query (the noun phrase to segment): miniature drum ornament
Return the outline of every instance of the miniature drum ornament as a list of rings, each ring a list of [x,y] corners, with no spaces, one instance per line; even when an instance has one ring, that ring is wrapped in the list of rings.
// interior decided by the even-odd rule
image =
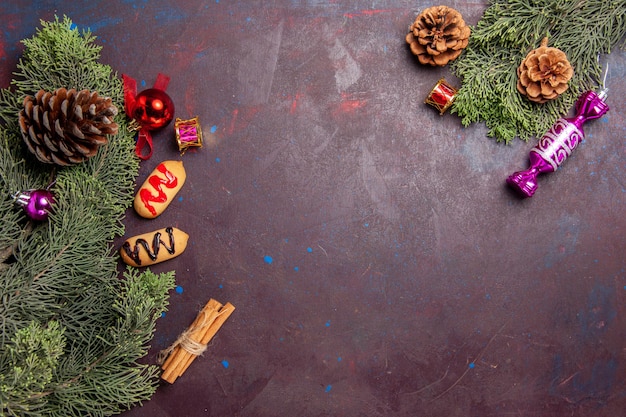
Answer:
[[[190,119],[184,120],[176,117],[175,128],[176,138],[181,156],[190,147],[202,147],[202,134],[198,116]]]
[[[436,108],[440,113],[442,116],[448,108],[452,105],[454,100],[457,93],[457,90],[446,82],[445,78],[441,78],[437,83],[428,96],[425,101],[426,104],[429,104]]]

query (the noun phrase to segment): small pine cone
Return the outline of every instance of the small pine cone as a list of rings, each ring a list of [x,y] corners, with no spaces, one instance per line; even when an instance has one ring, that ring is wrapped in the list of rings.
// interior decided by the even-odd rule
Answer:
[[[51,93],[41,90],[34,96],[25,97],[22,109],[19,114],[19,122],[22,136],[28,148],[41,162],[66,166],[80,163],[95,155],[99,147],[109,142],[106,135],[117,134],[118,126],[113,120],[118,111],[110,97],[99,97],[97,92],[86,90],[77,91],[73,89],[60,88]]]
[[[468,44],[471,31],[464,21],[461,14],[455,9],[445,6],[434,6],[426,9],[419,14],[411,26],[410,30],[405,39],[410,46],[412,53],[418,57],[420,63],[435,66],[443,66],[457,58]]]
[[[547,47],[548,39],[547,37],[543,39],[540,47],[531,51],[522,62],[517,71],[518,78],[517,87],[518,91],[527,96],[529,100],[538,103],[543,103],[555,98],[568,89],[568,81],[573,77],[573,69],[564,52],[554,47]]]

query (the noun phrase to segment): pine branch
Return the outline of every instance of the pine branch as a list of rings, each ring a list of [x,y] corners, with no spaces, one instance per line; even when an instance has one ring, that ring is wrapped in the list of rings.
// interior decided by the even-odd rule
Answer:
[[[112,239],[124,233],[123,216],[132,203],[134,187],[139,164],[135,156],[133,135],[127,131],[123,114],[118,115],[119,132],[100,148],[98,154],[82,164],[57,170],[41,163],[31,156],[21,140],[16,120],[22,97],[42,88],[52,90],[62,86],[94,90],[113,98],[119,109],[123,108],[123,87],[109,67],[98,62],[100,47],[92,44],[95,38],[88,32],[81,35],[67,18],[43,23],[33,38],[24,41],[25,48],[12,89],[0,91],[0,185],[6,198],[0,200],[0,308],[0,416],[102,416],[116,414],[150,397],[156,388],[158,367],[137,363],[147,352],[147,346],[154,332],[155,322],[167,305],[167,295],[174,285],[174,273],[158,274],[128,270],[121,280],[117,271],[118,257],[112,247]],[[35,224],[14,207],[11,195],[18,191],[46,186],[55,172],[55,206],[47,222]]]
[[[117,83],[112,82],[113,75],[110,67],[99,62],[102,47],[94,43],[96,39],[89,30],[81,32],[74,28],[72,21],[66,16],[60,21],[58,17],[52,22],[41,21],[41,27],[33,38],[22,40],[25,48],[22,58],[18,63],[18,71],[12,84],[18,91],[34,93],[40,89],[51,91],[60,87],[97,90],[101,96],[111,96],[118,103],[122,102],[122,93],[119,89]]]
[[[608,53],[626,37],[626,4],[621,0],[492,0],[478,24],[473,28],[468,47],[460,57],[452,63],[452,70],[463,82],[451,111],[458,114],[465,126],[484,121],[489,130],[488,134],[499,142],[509,143],[515,137],[525,140],[543,134],[557,118],[567,113],[582,92],[597,88],[601,77],[600,55]],[[517,68],[528,52],[538,46],[544,36],[549,36],[549,44],[565,52],[574,69],[574,75],[566,92],[556,99],[544,104],[531,103],[516,91]]]

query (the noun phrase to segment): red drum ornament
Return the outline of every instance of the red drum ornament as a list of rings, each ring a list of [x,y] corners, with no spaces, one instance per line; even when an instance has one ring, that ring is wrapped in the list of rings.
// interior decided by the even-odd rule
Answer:
[[[442,116],[448,108],[452,105],[454,100],[457,93],[457,90],[449,84],[448,84],[444,78],[441,78],[433,88],[429,95],[428,95],[424,103],[431,105],[437,109]]]
[[[187,120],[183,120],[176,117],[175,126],[176,139],[182,156],[189,147],[202,147],[202,132],[198,117],[198,116]]]

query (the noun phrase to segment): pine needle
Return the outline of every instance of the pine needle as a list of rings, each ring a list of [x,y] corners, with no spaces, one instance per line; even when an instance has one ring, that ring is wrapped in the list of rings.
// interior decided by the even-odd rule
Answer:
[[[542,135],[558,118],[567,113],[581,93],[590,89],[597,89],[602,71],[599,61],[600,55],[610,53],[626,37],[626,2],[618,0],[491,0],[490,5],[477,25],[473,27],[469,45],[461,56],[452,63],[452,70],[463,82],[451,111],[458,114],[464,126],[483,121],[489,129],[488,135],[500,142],[508,143],[517,136],[523,140]],[[550,45],[564,51],[575,71],[568,90],[556,99],[544,104],[531,103],[516,91],[517,78],[516,70],[528,52],[538,47],[542,38],[548,36]]]
[[[168,293],[174,286],[174,273],[154,274],[149,271],[128,270],[120,280],[117,270],[118,259],[112,248],[113,238],[123,235],[124,228],[121,222],[126,209],[131,206],[139,164],[134,154],[134,139],[126,128],[123,111],[123,85],[108,66],[99,63],[101,48],[94,43],[95,37],[88,32],[79,32],[67,17],[50,22],[41,22],[41,27],[32,38],[24,40],[25,49],[10,89],[0,90],[0,185],[4,196],[0,204],[0,416],[101,416],[118,414],[133,405],[150,398],[157,386],[158,367],[137,363],[147,352],[147,346],[153,335],[156,320],[167,307]],[[22,141],[17,122],[17,116],[24,96],[45,89],[50,91],[60,87],[96,90],[100,95],[112,97],[120,112],[116,119],[120,130],[94,157],[82,164],[66,168],[56,168],[40,163],[30,154]],[[56,179],[53,189],[55,196],[54,211],[46,222],[35,224],[13,205],[11,194],[33,188],[46,188],[52,176]]]

